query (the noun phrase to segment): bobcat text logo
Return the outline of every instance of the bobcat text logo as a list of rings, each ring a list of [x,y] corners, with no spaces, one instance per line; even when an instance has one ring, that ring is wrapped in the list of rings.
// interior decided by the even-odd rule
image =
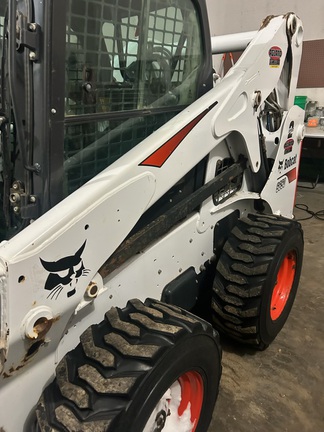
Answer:
[[[85,268],[81,256],[84,250],[86,244],[86,240],[78,251],[73,255],[68,256],[56,261],[45,261],[40,258],[40,260],[45,270],[46,270],[50,273],[45,283],[45,289],[50,291],[48,297],[57,299],[61,293],[65,288],[67,297],[73,296],[76,292],[76,287],[80,277],[85,276],[91,271]]]
[[[286,159],[285,158],[284,169],[285,169],[289,168],[294,165],[296,164],[297,159],[297,155],[293,155],[295,156],[290,157]]]

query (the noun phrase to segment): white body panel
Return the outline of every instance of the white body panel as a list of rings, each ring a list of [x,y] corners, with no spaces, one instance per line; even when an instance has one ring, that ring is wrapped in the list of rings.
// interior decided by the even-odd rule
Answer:
[[[7,359],[2,377],[0,397],[0,425],[8,432],[23,431],[25,421],[32,411],[45,385],[52,379],[57,363],[67,351],[75,346],[81,333],[91,324],[101,321],[105,312],[112,306],[124,306],[128,299],[136,297],[143,300],[147,297],[160,298],[165,285],[191,266],[198,274],[202,265],[213,256],[213,230],[217,222],[237,209],[241,215],[254,210],[254,201],[264,199],[271,212],[292,217],[293,199],[297,177],[277,192],[278,182],[293,168],[298,166],[302,133],[298,125],[302,123],[303,111],[293,105],[291,93],[286,99],[286,119],[276,133],[265,133],[268,150],[275,162],[263,191],[259,193],[251,192],[245,177],[241,190],[217,207],[211,198],[204,202],[199,211],[189,216],[164,236],[125,263],[103,280],[98,273],[100,268],[122,242],[145,211],[201,160],[209,154],[206,181],[214,178],[216,162],[226,157],[244,154],[251,172],[257,173],[261,163],[260,147],[257,128],[257,118],[264,100],[278,84],[282,71],[283,61],[276,67],[269,67],[269,48],[279,46],[284,58],[288,48],[286,19],[279,17],[273,19],[251,42],[239,61],[216,87],[146,139],[112,165],[9,241],[0,245],[0,288],[6,301],[5,308],[6,328],[11,330],[7,339]],[[86,271],[75,286],[76,294],[68,298],[64,290],[52,298],[44,288],[48,274],[40,260],[55,261],[75,254],[85,242],[82,258]],[[161,168],[146,166],[140,164],[184,127],[208,109],[207,113],[183,140]],[[27,355],[33,342],[26,336],[37,319],[45,316],[54,322],[35,355]],[[291,42],[294,59],[291,82],[295,83],[301,46],[296,43],[296,33]],[[87,288],[93,281],[99,288],[99,295],[91,300],[87,296]],[[284,154],[289,133],[294,143],[290,154]],[[279,169],[279,162],[290,157],[296,158]],[[255,108],[255,94],[261,92],[261,103]],[[19,416],[13,415],[13,400],[15,407],[19,407]],[[293,130],[288,130],[293,120],[296,126]],[[273,143],[277,136],[280,142]]]

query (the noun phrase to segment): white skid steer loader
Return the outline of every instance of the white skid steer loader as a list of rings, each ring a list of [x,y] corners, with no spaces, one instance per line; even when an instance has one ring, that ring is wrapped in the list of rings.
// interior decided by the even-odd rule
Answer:
[[[33,431],[92,432],[207,432],[216,399],[221,373],[221,352],[218,331],[257,349],[264,349],[274,340],[290,313],[299,282],[303,251],[303,237],[300,225],[292,219],[303,133],[304,111],[293,104],[302,47],[303,27],[295,14],[267,17],[257,33],[210,38],[205,0],[0,0],[1,55],[0,84],[0,203],[0,430],[7,432]],[[213,81],[212,54],[244,50],[240,58],[221,80]]]

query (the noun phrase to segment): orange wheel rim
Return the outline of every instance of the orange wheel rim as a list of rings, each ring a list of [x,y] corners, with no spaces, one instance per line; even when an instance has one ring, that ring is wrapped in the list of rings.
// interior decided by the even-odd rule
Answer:
[[[204,385],[202,377],[197,371],[190,370],[181,375],[169,388],[158,402],[151,414],[144,428],[144,432],[156,432],[160,431],[171,432],[195,432],[198,426],[204,399]]]
[[[290,250],[284,258],[278,271],[276,283],[274,287],[271,300],[270,311],[270,316],[273,321],[277,320],[281,315],[286,305],[291,292],[295,276],[296,270],[296,253]]]
[[[178,415],[181,417],[190,402],[191,414],[191,421],[193,425],[192,432],[195,432],[199,419],[203,401],[203,395],[204,389],[203,382],[201,376],[197,372],[193,371],[189,371],[178,378],[181,388],[181,401],[180,405],[178,409]]]

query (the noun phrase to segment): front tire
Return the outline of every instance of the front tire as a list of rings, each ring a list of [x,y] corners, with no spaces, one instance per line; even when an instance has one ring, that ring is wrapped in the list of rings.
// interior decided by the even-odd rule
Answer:
[[[297,290],[302,266],[303,250],[303,236],[301,227],[299,223],[274,215],[260,215],[250,214],[245,218],[240,219],[232,231],[224,247],[217,265],[212,297],[212,304],[213,322],[219,330],[238,341],[263,349],[267,347],[275,338],[285,323],[291,310]]]
[[[152,300],[146,300],[144,304],[137,300],[131,300],[124,309],[113,308],[107,313],[104,321],[87,329],[81,337],[81,343],[64,357],[57,367],[55,380],[45,390],[38,404],[36,411],[39,431],[44,431],[131,432],[174,432],[207,432],[217,396],[221,370],[221,351],[217,334],[208,323],[176,307]]]

